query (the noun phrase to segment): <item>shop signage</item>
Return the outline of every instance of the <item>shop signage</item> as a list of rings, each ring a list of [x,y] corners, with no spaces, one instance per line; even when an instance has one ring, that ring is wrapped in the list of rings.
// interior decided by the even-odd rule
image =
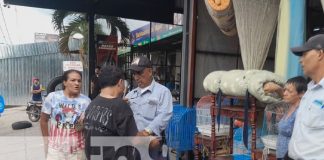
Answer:
[[[63,70],[64,72],[70,70],[76,70],[82,72],[83,70],[83,66],[81,61],[63,61]]]
[[[34,41],[35,43],[44,42],[55,42],[59,41],[59,35],[55,34],[39,33],[35,33],[34,36]]]
[[[101,66],[102,65],[106,62],[111,62],[111,60],[114,60],[115,63],[117,63],[117,58],[118,44],[118,40],[117,36],[108,35],[110,36],[104,35],[97,35],[97,55],[96,59],[97,65]]]
[[[154,42],[171,36],[182,32],[182,26],[172,25],[157,23],[151,23],[151,42]],[[137,46],[141,46],[150,43],[150,24],[148,24],[144,26],[135,30],[130,33],[131,44],[136,47]]]

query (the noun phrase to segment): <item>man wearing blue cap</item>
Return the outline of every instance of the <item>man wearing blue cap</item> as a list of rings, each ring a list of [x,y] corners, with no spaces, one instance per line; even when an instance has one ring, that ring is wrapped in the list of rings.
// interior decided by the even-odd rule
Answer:
[[[324,159],[324,34],[319,34],[310,38],[303,46],[295,47],[291,49],[294,54],[300,57],[300,63],[303,69],[305,75],[309,77],[312,81],[308,85],[307,91],[301,99],[299,109],[297,112],[295,123],[292,136],[290,141],[288,150],[290,158],[297,159]]]

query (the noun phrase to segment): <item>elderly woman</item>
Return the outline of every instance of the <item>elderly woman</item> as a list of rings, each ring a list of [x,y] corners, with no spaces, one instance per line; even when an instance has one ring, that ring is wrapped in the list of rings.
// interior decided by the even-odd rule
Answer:
[[[273,83],[268,84],[267,83],[265,87],[264,85],[265,91],[270,92],[274,91],[278,93],[283,96],[283,101],[289,104],[289,108],[288,110],[281,119],[278,125],[278,130],[279,132],[277,142],[276,154],[277,160],[283,160],[288,151],[288,146],[292,133],[294,125],[296,113],[301,99],[307,89],[307,82],[304,77],[298,76],[299,77],[295,77],[288,80],[283,88]]]

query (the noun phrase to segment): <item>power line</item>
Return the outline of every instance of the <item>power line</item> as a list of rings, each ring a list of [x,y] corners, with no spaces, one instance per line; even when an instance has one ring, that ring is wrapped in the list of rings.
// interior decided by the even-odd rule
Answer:
[[[0,24],[0,30],[1,32],[5,43],[8,43],[5,35],[1,26]]]
[[[17,8],[18,7],[14,6],[15,13],[16,23],[17,28],[19,25],[18,39],[20,43],[21,41],[21,37],[20,26],[18,22],[18,13]]]
[[[8,30],[5,18],[5,16],[4,16],[2,7],[0,4],[0,11],[1,11],[4,22],[6,31],[7,31],[8,37],[9,41],[10,39],[10,44],[12,44],[12,42],[9,31]]]
[[[7,42],[5,35],[1,26],[0,24],[0,30],[2,34],[3,38],[5,42],[6,44]]]
[[[8,43],[5,35],[1,26],[0,24],[0,30],[2,34],[4,42],[7,44]],[[1,3],[0,5],[2,5]]]

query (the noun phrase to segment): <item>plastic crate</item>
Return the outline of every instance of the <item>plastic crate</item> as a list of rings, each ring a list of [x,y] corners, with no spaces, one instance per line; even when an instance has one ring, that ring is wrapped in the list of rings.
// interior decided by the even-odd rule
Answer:
[[[194,144],[194,136],[196,129],[195,124],[196,126],[196,113],[194,108],[189,108],[179,105],[174,105],[173,110],[173,115],[166,129],[166,139],[168,147],[170,147],[174,149],[178,152],[184,151],[193,150]]]

